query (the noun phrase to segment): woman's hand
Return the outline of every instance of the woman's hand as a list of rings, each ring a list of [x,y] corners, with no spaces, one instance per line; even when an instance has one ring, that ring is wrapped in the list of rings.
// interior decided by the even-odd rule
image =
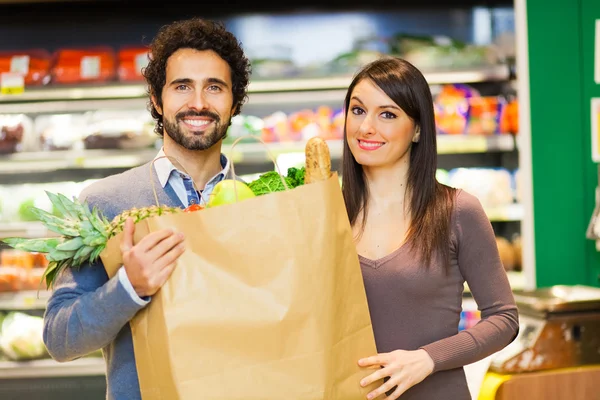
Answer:
[[[389,377],[389,379],[378,388],[367,395],[367,399],[372,400],[396,387],[392,394],[383,400],[394,400],[399,398],[406,390],[419,383],[432,373],[434,366],[434,362],[425,350],[421,349],[413,351],[398,350],[388,353],[384,353],[362,359],[358,361],[359,366],[364,367],[378,368],[378,370],[360,381],[362,387],[367,386],[376,381]]]

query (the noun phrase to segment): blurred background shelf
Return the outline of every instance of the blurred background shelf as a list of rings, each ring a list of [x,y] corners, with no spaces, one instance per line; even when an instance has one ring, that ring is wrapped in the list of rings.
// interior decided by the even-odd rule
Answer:
[[[53,85],[27,88],[23,93],[15,94],[0,94],[0,104],[5,104],[17,102],[37,102],[57,100],[86,100],[109,99],[146,98],[147,92],[144,84],[123,84],[110,83],[99,85]],[[264,80],[253,80],[249,85],[249,94],[262,93],[308,91],[339,89],[347,89],[353,77],[345,74],[344,76],[333,76],[309,78],[299,78]],[[430,85],[449,83],[469,83],[508,80],[510,75],[510,71],[507,65],[500,64],[484,67],[433,72],[424,72],[425,77]]]
[[[37,310],[44,310],[51,293],[50,291],[46,290],[42,283],[40,283],[40,290],[29,290],[10,292],[0,292],[0,312],[5,311],[14,311]]]
[[[6,175],[53,171],[64,169],[128,168],[143,164],[153,159],[158,151],[153,148],[130,150],[125,149],[105,150],[78,150],[34,152],[23,152],[0,156],[0,175]],[[499,152],[512,152],[515,148],[515,138],[508,134],[490,136],[446,135],[438,135],[438,154],[457,154]],[[232,149],[231,145],[223,145],[223,152],[231,157],[233,161],[239,163],[266,162],[270,161],[267,151],[274,156],[287,153],[300,153],[304,152],[305,141],[285,142],[263,144],[259,142],[255,143],[239,143]],[[338,159],[342,156],[343,142],[339,140],[328,140],[332,158]]]
[[[47,359],[30,361],[0,361],[0,380],[5,379],[39,378],[52,377],[99,376],[105,375],[106,369],[104,359],[97,357],[87,357],[63,363],[59,363],[51,359]]]

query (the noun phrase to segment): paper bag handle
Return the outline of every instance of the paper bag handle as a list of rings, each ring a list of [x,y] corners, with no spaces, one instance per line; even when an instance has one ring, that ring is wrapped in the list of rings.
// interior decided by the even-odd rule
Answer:
[[[258,141],[264,145],[267,154],[269,158],[273,163],[278,174],[285,189],[286,190],[290,190],[281,172],[276,160],[271,153],[266,142],[260,138],[254,135],[247,134],[238,137],[231,145],[230,150],[233,151],[234,147],[242,140],[246,138],[250,138]],[[235,180],[237,176],[235,173],[234,161],[230,161],[230,165],[233,178]],[[234,189],[236,196],[236,202],[237,200],[237,188],[234,184]]]

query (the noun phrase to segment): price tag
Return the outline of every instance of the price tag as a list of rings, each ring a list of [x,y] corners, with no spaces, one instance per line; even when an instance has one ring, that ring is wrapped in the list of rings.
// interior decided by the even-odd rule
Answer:
[[[15,73],[19,73],[25,76],[29,73],[29,69],[30,57],[27,55],[23,55],[19,56],[13,56],[11,59],[10,68],[10,72]]]
[[[84,56],[81,60],[81,68],[80,72],[81,78],[86,79],[91,79],[96,78],[100,76],[100,65],[101,65],[99,56]]]
[[[9,72],[7,73],[0,73],[0,94],[7,95],[16,94],[20,94],[24,92],[24,77],[22,74]]]

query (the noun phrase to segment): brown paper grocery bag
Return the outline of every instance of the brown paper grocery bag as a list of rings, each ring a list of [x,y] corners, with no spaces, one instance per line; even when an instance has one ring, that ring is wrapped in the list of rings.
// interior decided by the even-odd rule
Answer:
[[[359,381],[374,371],[358,368],[357,359],[377,353],[358,258],[336,173],[328,180],[196,212],[165,215],[148,219],[136,225],[136,237],[141,237],[148,232],[166,228],[176,228],[184,233],[187,247],[170,279],[131,323],[136,361],[143,399],[225,400],[248,399],[336,400],[363,399],[375,386],[360,388]],[[112,239],[101,256],[109,275],[114,274],[121,262],[119,244],[121,236]]]

